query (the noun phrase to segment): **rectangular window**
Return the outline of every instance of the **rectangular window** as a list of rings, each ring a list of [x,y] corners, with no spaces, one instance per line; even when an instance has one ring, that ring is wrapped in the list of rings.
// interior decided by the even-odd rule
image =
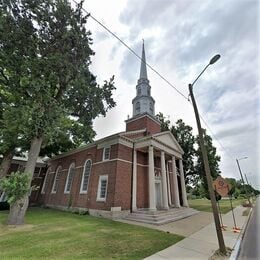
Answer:
[[[108,180],[108,176],[106,175],[102,175],[104,176],[100,176],[99,179],[98,189],[97,196],[97,201],[105,201],[106,199],[107,192]]]
[[[103,160],[109,160],[110,158],[110,147],[105,147],[103,150]]]

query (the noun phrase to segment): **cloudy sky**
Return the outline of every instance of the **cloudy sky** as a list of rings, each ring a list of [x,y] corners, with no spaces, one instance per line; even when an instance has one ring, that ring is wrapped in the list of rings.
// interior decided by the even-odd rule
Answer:
[[[206,71],[194,87],[194,91],[200,112],[206,121],[211,130],[210,135],[214,134],[214,143],[222,160],[220,164],[223,176],[240,178],[235,159],[247,156],[249,158],[240,161],[242,171],[247,174],[249,181],[260,189],[259,178],[259,113],[260,109],[259,102],[260,98],[259,87],[259,40],[260,2],[256,0],[151,0],[112,0],[108,1],[100,0],[87,0],[84,5],[85,9],[128,44],[137,53],[141,54],[142,39],[145,39],[146,56],[147,62],[159,72],[179,90],[186,96],[188,95],[188,83],[191,83],[215,54],[221,54],[221,59]],[[116,39],[90,18],[88,26],[93,33],[92,37],[94,42],[92,47],[96,54],[93,58],[92,70],[100,84],[114,74],[116,89],[113,96],[118,105],[108,113],[106,118],[97,118],[94,124],[97,135],[97,139],[118,132],[125,130],[125,121],[128,115],[132,116],[132,100],[135,95],[135,90],[140,68],[140,61]],[[195,135],[197,132],[192,105],[152,71],[148,68],[148,76],[152,90],[152,95],[156,101],[155,107],[156,113],[161,112],[173,122],[180,118],[193,127]]]

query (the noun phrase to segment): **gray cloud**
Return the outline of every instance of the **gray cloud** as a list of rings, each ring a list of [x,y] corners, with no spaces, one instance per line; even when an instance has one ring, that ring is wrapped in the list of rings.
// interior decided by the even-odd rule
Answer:
[[[130,30],[127,40],[135,43],[134,48],[138,49],[137,38],[143,30],[159,27],[163,32],[160,36],[154,35],[149,38],[153,50],[150,61],[157,69],[166,66],[174,68],[179,77],[191,82],[207,63],[214,54],[220,53],[222,57],[218,62],[208,69],[201,80],[197,82],[195,92],[202,114],[206,114],[210,125],[217,137],[232,154],[232,156],[238,156],[245,154],[252,158],[250,166],[256,173],[257,167],[255,160],[258,150],[257,141],[259,130],[258,124],[259,104],[259,24],[259,1],[253,0],[233,0],[205,1],[201,0],[167,1],[136,1],[129,1],[120,18],[121,22],[129,26]],[[126,52],[121,67],[121,75],[126,77],[129,83],[133,84],[136,80],[136,65],[139,69],[139,63]],[[222,164],[223,169],[229,170],[235,165],[227,158]],[[225,155],[225,152],[220,149],[221,153]]]

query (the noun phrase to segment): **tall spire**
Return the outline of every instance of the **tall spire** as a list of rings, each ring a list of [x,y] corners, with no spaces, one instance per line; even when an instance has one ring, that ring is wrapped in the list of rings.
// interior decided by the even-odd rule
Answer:
[[[140,79],[147,79],[147,72],[146,63],[145,50],[144,45],[144,41],[143,39],[142,52],[142,58],[140,72]]]
[[[145,54],[144,46],[144,42],[143,41],[142,50],[142,57],[140,73],[140,77],[137,82],[136,89],[136,97],[132,100],[133,108],[133,117],[145,113],[154,116],[155,112],[154,111],[154,106],[155,102],[151,95],[151,86],[149,85],[149,81],[147,77],[146,59]]]

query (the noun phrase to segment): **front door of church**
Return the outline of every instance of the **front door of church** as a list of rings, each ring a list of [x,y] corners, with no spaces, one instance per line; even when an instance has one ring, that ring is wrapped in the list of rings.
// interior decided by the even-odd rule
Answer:
[[[160,209],[162,206],[162,202],[161,187],[161,183],[159,182],[157,183],[155,183],[155,187],[156,199],[156,208]]]

